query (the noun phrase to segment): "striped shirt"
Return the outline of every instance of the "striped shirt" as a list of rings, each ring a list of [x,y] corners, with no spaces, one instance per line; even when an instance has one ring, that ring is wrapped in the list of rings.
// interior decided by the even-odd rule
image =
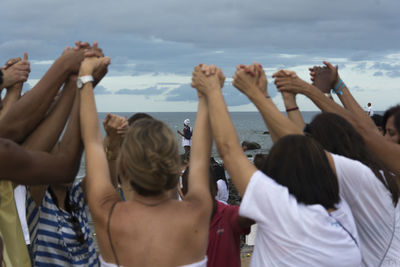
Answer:
[[[74,183],[68,192],[69,194],[69,200],[73,207],[77,207],[72,211],[72,215],[79,221],[80,227],[84,237],[84,243],[78,241],[76,233],[73,226],[71,214],[57,207],[52,198],[49,190],[46,191],[45,196],[40,207],[37,207],[28,190],[27,199],[27,217],[31,240],[31,247],[34,260],[34,266],[98,266],[98,261],[93,238],[88,223],[88,206],[84,199],[80,181]]]

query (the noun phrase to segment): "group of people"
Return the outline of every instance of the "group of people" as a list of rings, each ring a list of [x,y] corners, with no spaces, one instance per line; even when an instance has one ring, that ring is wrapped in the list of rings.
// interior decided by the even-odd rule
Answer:
[[[110,60],[96,44],[77,42],[73,48],[67,47],[42,78],[31,90],[21,96],[22,84],[28,79],[30,67],[27,55],[7,61],[0,73],[0,86],[7,89],[0,111],[0,169],[0,260],[4,266],[240,266],[240,235],[248,233],[252,223],[258,226],[251,266],[400,266],[400,210],[399,205],[400,145],[400,106],[391,107],[383,117],[383,134],[353,97],[335,67],[329,63],[310,68],[312,84],[302,80],[293,71],[281,70],[272,75],[284,100],[287,116],[280,112],[269,96],[265,72],[261,64],[238,65],[232,84],[251,100],[260,111],[274,144],[267,157],[261,157],[256,166],[244,154],[222,94],[225,77],[222,70],[213,65],[200,64],[194,68],[192,79],[193,93],[198,95],[198,109],[193,130],[185,120],[184,139],[190,140],[187,159],[183,167],[176,136],[166,124],[144,113],[139,113],[127,119],[109,113],[103,122],[107,137],[102,140],[93,89],[107,72]],[[216,199],[218,172],[210,161],[213,139],[229,176],[242,198],[240,206],[230,206]],[[323,112],[305,125],[296,101],[296,94],[302,94],[310,98]],[[83,149],[85,153],[86,176],[76,179]],[[88,225],[89,217],[93,219],[99,254],[94,245],[94,234]],[[328,94],[335,92],[344,106],[338,105]]]

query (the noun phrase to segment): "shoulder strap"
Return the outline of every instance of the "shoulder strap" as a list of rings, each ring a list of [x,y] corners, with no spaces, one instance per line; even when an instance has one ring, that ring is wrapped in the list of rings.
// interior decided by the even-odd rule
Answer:
[[[110,222],[113,211],[115,207],[118,202],[119,201],[117,201],[113,203],[110,210],[107,223],[107,233],[109,241],[113,254],[114,258],[115,258],[116,264],[118,267],[120,266],[119,263],[114,247],[112,242],[110,230]]]

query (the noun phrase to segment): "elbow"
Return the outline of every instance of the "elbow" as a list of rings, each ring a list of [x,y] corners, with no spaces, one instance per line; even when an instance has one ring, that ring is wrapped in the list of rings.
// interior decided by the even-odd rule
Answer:
[[[232,155],[233,152],[232,145],[228,143],[220,143],[222,144],[217,144],[217,146],[218,152],[221,158],[224,162],[229,159]]]

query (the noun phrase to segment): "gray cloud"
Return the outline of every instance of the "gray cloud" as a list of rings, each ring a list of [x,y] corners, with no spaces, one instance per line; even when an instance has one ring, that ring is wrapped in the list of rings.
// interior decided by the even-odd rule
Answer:
[[[107,90],[106,88],[100,85],[97,85],[95,88],[94,93],[97,95],[103,95],[112,94],[112,92]]]
[[[170,91],[167,95],[165,100],[168,101],[184,101],[193,102],[198,100],[196,90],[193,88],[192,88],[190,84],[185,84],[175,89]]]
[[[115,92],[115,94],[122,95],[142,95],[146,96],[155,95],[159,95],[163,93],[168,89],[164,88],[158,89],[155,87],[150,87],[152,88],[140,89],[120,89],[119,91]]]
[[[193,58],[200,59],[203,52],[213,50],[239,49],[243,51],[258,51],[259,55],[263,53],[292,52],[302,54],[331,53],[340,54],[355,60],[362,60],[374,53],[380,53],[385,50],[398,50],[399,23],[400,19],[397,13],[400,8],[400,2],[396,0],[377,1],[373,0],[358,0],[347,2],[345,10],[340,2],[324,0],[319,1],[303,0],[265,1],[261,0],[239,1],[209,1],[185,2],[176,0],[166,1],[138,1],[120,0],[117,5],[109,1],[53,1],[49,0],[31,1],[21,1],[3,0],[2,9],[7,10],[1,19],[1,27],[0,54],[11,54],[26,49],[33,50],[33,56],[41,58],[45,56],[53,58],[58,55],[64,46],[76,39],[100,41],[108,54],[140,59],[157,58],[164,60],[186,61],[190,52],[197,51]]]
[[[391,71],[387,72],[387,76],[391,78],[395,78],[400,77],[400,71],[398,70],[393,70],[395,71]]]
[[[378,77],[383,76],[383,72],[382,71],[378,71],[374,73],[373,76]]]
[[[207,0],[194,2],[173,0],[167,1],[155,0],[139,1],[121,0],[114,2],[103,0],[74,1],[66,0],[47,0],[27,1],[2,0],[2,9],[7,11],[0,17],[0,65],[11,57],[22,56],[25,51],[29,52],[30,60],[54,60],[60,55],[66,45],[72,45],[75,40],[98,40],[105,54],[113,59],[107,76],[122,75],[139,75],[147,73],[172,73],[189,76],[194,66],[200,63],[215,64],[222,68],[227,77],[232,77],[237,64],[250,64],[256,60],[265,67],[274,69],[289,68],[300,65],[321,65],[320,59],[331,58],[345,58],[350,61],[361,62],[358,70],[366,69],[365,61],[380,61],[385,55],[399,53],[400,23],[400,0],[359,0],[347,1],[343,9],[343,2],[324,0],[287,0],[275,1],[253,0],[244,1],[234,0],[215,1]],[[188,87],[182,86],[176,90],[149,88],[145,90],[122,89],[115,94],[144,95],[148,96],[166,94],[167,101],[176,101],[180,99],[194,99]],[[373,66],[374,76],[385,75],[389,77],[399,77],[399,65],[379,63]],[[231,86],[227,86],[225,93],[228,105],[239,105],[249,101]],[[50,66],[33,64],[30,78],[36,79],[41,77]],[[109,93],[105,88],[97,88],[96,95]],[[270,84],[270,92],[272,96],[277,94],[275,86]],[[346,67],[340,64],[341,69]]]

